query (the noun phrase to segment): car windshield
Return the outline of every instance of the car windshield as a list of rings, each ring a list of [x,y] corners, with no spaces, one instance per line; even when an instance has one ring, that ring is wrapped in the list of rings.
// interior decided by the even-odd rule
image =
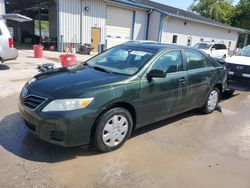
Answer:
[[[88,65],[98,70],[114,73],[128,75],[133,75],[139,71],[157,52],[157,50],[139,48],[126,46],[119,46],[111,49],[93,58],[88,61],[87,62]]]
[[[245,56],[250,57],[250,46],[243,48],[241,52],[240,53],[241,56]]]
[[[212,44],[202,43],[196,43],[198,44],[194,45],[194,48],[198,49],[202,49],[206,50],[210,48]]]

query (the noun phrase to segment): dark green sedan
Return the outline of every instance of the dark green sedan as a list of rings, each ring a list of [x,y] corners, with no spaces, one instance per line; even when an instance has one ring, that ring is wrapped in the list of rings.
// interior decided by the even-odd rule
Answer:
[[[20,95],[20,102],[19,104],[20,112],[29,130],[42,139],[48,142],[68,147],[82,145],[91,143],[99,150],[103,152],[111,151],[121,147],[130,136],[133,130],[187,111],[198,108],[205,113],[210,113],[215,110],[221,95],[225,88],[226,72],[222,66],[202,52],[194,49],[180,46],[159,44],[155,43],[128,43],[113,48],[79,65],[57,69],[43,73],[37,75],[25,85]]]

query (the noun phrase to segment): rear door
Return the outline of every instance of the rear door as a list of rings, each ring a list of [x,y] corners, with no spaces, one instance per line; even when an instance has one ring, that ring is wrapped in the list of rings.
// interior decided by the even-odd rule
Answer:
[[[188,98],[189,98],[186,102],[186,103],[190,109],[198,107],[202,104],[210,90],[211,84],[216,72],[216,70],[212,63],[209,61],[207,57],[200,52],[196,50],[184,50],[184,55],[187,65],[188,71],[187,71],[189,83],[189,91]]]
[[[142,78],[141,87],[141,95],[142,103],[141,107],[140,112],[143,115],[142,124],[146,124],[158,121],[165,118],[177,113],[182,112],[183,106],[183,98],[187,97],[188,93],[187,91],[188,87],[188,76],[186,72],[183,68],[183,61],[182,56],[180,50],[172,50],[174,51],[169,51],[162,55],[152,66],[148,71],[153,70],[161,70],[166,72],[167,76],[164,78],[152,78],[152,80],[147,79],[147,77]]]

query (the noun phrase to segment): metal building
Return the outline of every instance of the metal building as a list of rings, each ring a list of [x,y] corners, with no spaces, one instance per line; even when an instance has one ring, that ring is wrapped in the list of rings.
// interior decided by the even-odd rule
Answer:
[[[4,14],[5,12],[5,5],[4,0],[0,0],[0,14]]]
[[[250,31],[237,28],[206,18],[197,15],[186,11],[146,0],[17,0],[5,0],[6,12],[15,12],[23,14],[39,21],[39,35],[42,36],[42,21],[49,21],[49,26],[48,37],[45,38],[48,40],[48,45],[57,46],[58,50],[62,51],[73,45],[78,50],[80,44],[91,44],[96,52],[100,43],[108,48],[129,40],[152,40],[165,43],[176,43],[182,45],[193,45],[200,41],[213,41],[224,42],[230,50],[235,50],[240,33],[248,34]],[[30,42],[29,37],[35,38],[34,26],[34,22],[28,23],[24,25],[18,25],[8,22],[8,26],[13,28],[15,39],[20,42]],[[32,39],[33,43],[37,41]]]

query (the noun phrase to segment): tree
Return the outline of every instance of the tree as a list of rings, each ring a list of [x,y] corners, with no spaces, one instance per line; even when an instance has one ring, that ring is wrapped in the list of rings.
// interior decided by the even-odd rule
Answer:
[[[202,16],[218,21],[223,22],[221,23],[231,24],[233,13],[234,15],[234,11],[235,7],[232,4],[232,0],[194,0],[194,1],[190,7],[189,9],[194,12]],[[248,0],[247,0],[245,1],[250,1]]]
[[[232,24],[237,27],[248,29],[250,30],[250,1],[248,0],[240,0],[240,2],[236,5],[235,12],[235,13],[232,18]]]

